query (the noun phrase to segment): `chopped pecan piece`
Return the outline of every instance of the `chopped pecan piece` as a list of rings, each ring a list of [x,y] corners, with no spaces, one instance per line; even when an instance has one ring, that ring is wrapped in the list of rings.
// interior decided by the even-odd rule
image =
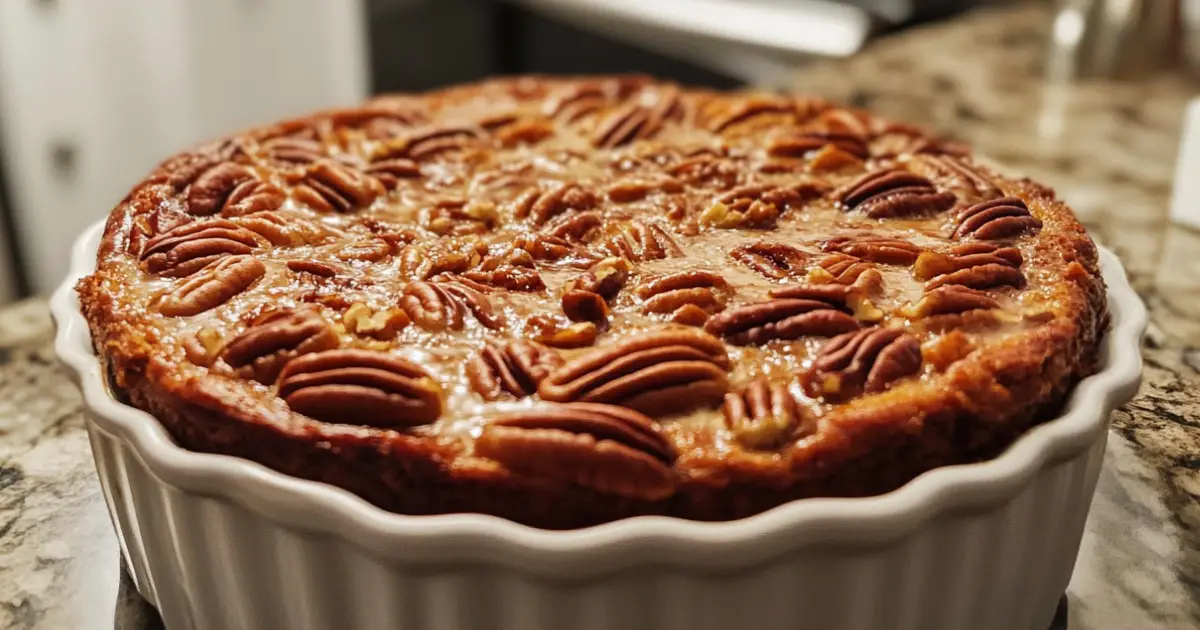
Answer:
[[[522,234],[512,238],[512,248],[526,251],[536,260],[557,261],[577,253],[575,248],[572,244],[561,238],[544,234]]]
[[[901,239],[885,237],[865,236],[857,237],[837,237],[824,241],[821,245],[822,250],[828,252],[838,252],[874,263],[896,265],[912,265],[923,250],[910,242]]]
[[[687,158],[667,168],[667,172],[672,176],[693,185],[709,185],[721,189],[727,189],[736,185],[741,176],[741,167],[726,157],[708,154],[702,154]]]
[[[621,257],[633,262],[638,262],[668,258],[682,255],[682,250],[671,235],[661,226],[656,223],[646,223],[634,220],[610,225],[599,237],[594,247],[607,256]]]
[[[203,367],[209,367],[223,347],[222,334],[216,329],[205,327],[198,330],[195,335],[185,338],[182,345],[188,360],[194,364]]]
[[[1000,307],[999,301],[984,292],[964,286],[955,284],[947,284],[926,292],[918,302],[905,312],[911,317],[920,318],[948,314],[958,314],[973,310],[988,309],[995,309]]]
[[[958,212],[953,238],[960,239],[970,236],[982,240],[1005,239],[1041,229],[1043,223],[1032,215],[1024,201],[1014,197],[1009,197],[982,202]]]
[[[567,349],[587,347],[594,344],[599,333],[598,327],[592,322],[578,322],[572,323],[557,316],[543,314],[531,317],[526,321],[524,329],[526,335],[541,343],[551,347]]]
[[[334,349],[304,355],[289,361],[280,374],[278,394],[293,411],[326,423],[360,425],[384,428],[403,428],[427,424],[436,420],[442,412],[442,390],[438,383],[421,367],[396,355],[360,349]]]
[[[847,254],[835,253],[822,258],[818,263],[818,267],[809,272],[810,280],[817,283],[832,283],[859,286],[869,291],[874,291],[880,289],[883,283],[883,277],[874,264]]]
[[[727,310],[711,317],[704,327],[707,332],[722,337],[733,345],[759,345],[774,340],[791,340],[806,336],[831,336],[859,329],[859,325],[855,318],[846,312],[844,304],[810,299],[775,298],[767,301],[745,305]]]
[[[512,215],[520,219],[529,218],[534,225],[544,225],[553,218],[568,211],[585,211],[593,208],[599,203],[595,193],[572,182],[560,182],[546,188],[531,188],[518,197],[512,204]]]
[[[731,257],[767,278],[776,280],[803,275],[810,255],[794,247],[782,243],[761,241],[756,243],[741,246],[729,252]]]
[[[522,398],[535,394],[538,386],[550,372],[562,365],[563,361],[556,351],[539,343],[521,340],[500,343],[490,342],[466,364],[466,372],[472,389],[486,400],[493,401],[507,396]]]
[[[953,193],[939,192],[928,179],[914,173],[899,169],[887,169],[868,173],[834,194],[845,209],[861,211],[869,217],[878,219],[894,217],[907,217],[931,214],[949,209],[957,201]]]
[[[405,287],[400,298],[400,306],[417,325],[429,331],[460,330],[464,329],[466,316],[469,312],[484,327],[492,330],[499,329],[502,324],[486,295],[461,283],[453,282],[412,282]]]
[[[607,196],[612,202],[623,203],[638,201],[655,192],[678,193],[683,191],[683,185],[677,180],[668,176],[661,176],[657,177],[646,177],[621,180],[607,188]]]
[[[477,237],[470,236],[458,238],[445,238],[435,242],[417,243],[406,246],[400,253],[400,272],[405,277],[418,280],[424,280],[444,273],[459,274],[479,266],[489,254],[488,246]]]
[[[282,193],[272,186],[260,180],[249,167],[231,162],[224,162],[216,165],[203,172],[188,186],[185,203],[188,212],[194,215],[210,215],[220,213],[231,215],[239,215],[251,212],[278,208],[284,200]]]
[[[609,308],[605,300],[600,294],[589,291],[568,289],[563,294],[561,301],[563,313],[571,320],[577,322],[590,322],[596,325],[598,329],[602,331],[608,329]]]
[[[378,237],[369,237],[348,242],[345,246],[341,247],[334,255],[340,260],[347,261],[378,262],[383,260],[390,256],[391,248],[388,242]]]
[[[758,450],[773,450],[815,431],[815,419],[803,410],[784,383],[773,383],[763,377],[752,381],[740,392],[726,394],[722,410],[726,424],[737,442],[748,448]]]
[[[680,329],[651,332],[622,340],[588,352],[570,361],[550,374],[539,387],[539,394],[545,400],[559,402],[596,402],[620,405],[654,416],[683,412],[696,407],[714,406],[719,403],[727,389],[729,361],[724,345],[719,339],[693,329]]]
[[[1023,260],[1019,250],[1011,247],[999,247],[985,243],[972,243],[951,248],[947,253],[925,252],[918,259],[914,267],[916,279],[929,281],[925,284],[926,291],[947,285],[960,285],[976,289],[985,289],[1001,286],[1024,287],[1026,280],[1020,269]]]
[[[382,184],[375,178],[344,164],[331,160],[324,160],[313,164],[307,168],[302,180],[295,186],[294,195],[297,200],[315,209],[325,211],[348,212],[368,206],[378,197],[385,192]]]
[[[850,134],[831,132],[810,131],[796,134],[785,135],[776,137],[768,144],[767,153],[774,157],[802,157],[828,146],[832,146],[861,160],[869,157],[869,150],[865,141],[862,137]]]
[[[770,228],[774,226],[778,218],[785,210],[801,204],[819,193],[819,188],[810,183],[789,186],[778,186],[770,184],[753,184],[736,188],[718,196],[713,204],[699,217],[702,225],[724,229],[737,228]]]
[[[224,219],[217,219],[192,222],[181,225],[146,242],[141,257],[146,270],[150,273],[167,277],[177,277],[188,276],[220,258],[231,255],[248,254],[264,245],[265,241],[252,232]]]
[[[371,337],[380,340],[388,340],[393,338],[396,333],[406,327],[411,320],[404,310],[393,308],[376,310],[364,303],[360,302],[352,305],[343,313],[342,322],[347,331],[358,335]]]
[[[332,328],[316,307],[304,306],[298,308],[273,310],[254,319],[249,328],[225,345],[219,356],[227,364],[237,370],[240,375],[267,384],[273,383],[287,362],[301,355],[336,348],[339,344],[338,339]]]
[[[696,308],[710,315],[723,309],[731,291],[729,284],[720,275],[707,271],[693,270],[651,278],[636,288],[634,292],[642,302],[642,310],[649,313],[662,314],[679,314],[681,310],[686,311],[681,315],[686,321],[692,318],[690,306]]]
[[[982,169],[965,160],[948,155],[920,154],[912,157],[908,163],[911,169],[932,179],[946,180],[966,191],[969,195],[982,199],[989,199],[998,197],[1003,193],[992,180]]]
[[[485,426],[475,445],[476,454],[498,461],[510,470],[575,484],[605,493],[650,501],[665,499],[674,491],[676,480],[671,467],[676,457],[675,449],[659,431],[651,419],[635,411],[605,404],[572,403],[540,406],[514,414],[498,417]]]
[[[632,99],[600,122],[592,136],[592,144],[597,147],[611,148],[623,145],[635,140],[652,138],[662,127],[666,121],[684,117],[684,111],[678,88],[667,87],[663,89],[643,92],[637,99]]]
[[[162,297],[158,306],[161,313],[169,317],[192,316],[211,309],[231,299],[246,290],[265,274],[266,268],[262,262],[248,255],[234,255],[221,258],[194,273],[185,281],[173,290]]]
[[[307,273],[315,276],[328,278],[335,277],[344,270],[339,267],[322,261],[308,259],[292,260],[286,263],[287,268],[298,273]]]
[[[503,288],[513,291],[522,291],[535,292],[545,290],[545,285],[531,253],[519,248],[506,247],[484,258],[478,267],[462,272],[462,277],[489,286]]]
[[[869,328],[836,337],[828,341],[818,353],[806,378],[810,393],[835,401],[847,400],[863,393],[869,394],[884,391],[895,381],[918,373],[921,369],[922,359],[920,344],[914,336],[898,329],[884,328]]]
[[[613,300],[626,284],[633,267],[627,259],[619,257],[610,257],[602,260],[589,267],[583,274],[569,281],[565,286],[565,290],[579,290],[598,294],[606,300]]]

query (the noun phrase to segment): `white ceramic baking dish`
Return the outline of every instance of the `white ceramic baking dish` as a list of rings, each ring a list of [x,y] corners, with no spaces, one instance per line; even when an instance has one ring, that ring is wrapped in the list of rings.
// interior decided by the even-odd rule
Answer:
[[[1142,366],[1139,347],[1147,315],[1114,255],[1101,251],[1114,327],[1105,339],[1103,371],[1079,383],[1061,417],[1031,430],[1001,456],[983,463],[935,469],[889,494],[870,498],[801,500],[734,523],[701,523],[663,517],[640,517],[575,531],[545,532],[489,516],[465,514],[414,517],[387,513],[338,488],[285,476],[247,460],[183,450],[150,415],[120,403],[109,394],[72,286],[93,268],[101,225],[82,234],[72,254],[72,272],[53,297],[57,352],[83,390],[89,434],[105,498],[138,590],[160,611],[169,630],[367,629],[416,630],[516,629],[521,630],[1045,630],[1070,578],[1102,459],[1109,412],[1135,394]]]

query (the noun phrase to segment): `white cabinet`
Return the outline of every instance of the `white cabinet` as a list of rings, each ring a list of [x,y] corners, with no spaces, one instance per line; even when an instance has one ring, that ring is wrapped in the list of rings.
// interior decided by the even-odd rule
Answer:
[[[64,274],[69,243],[84,226],[104,216],[155,163],[193,143],[253,125],[325,107],[354,104],[366,95],[368,74],[363,37],[363,10],[359,0],[4,0],[0,2],[0,136],[23,269],[35,293],[49,292]]]

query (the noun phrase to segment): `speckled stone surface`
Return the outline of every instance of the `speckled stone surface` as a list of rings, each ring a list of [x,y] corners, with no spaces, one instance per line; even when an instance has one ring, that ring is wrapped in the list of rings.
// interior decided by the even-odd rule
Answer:
[[[1077,568],[1068,595],[1068,613],[1055,622],[1055,630],[1200,630],[1200,256],[1200,234],[1169,226],[1165,214],[1185,101],[1200,88],[1170,74],[1127,84],[1058,85],[1041,80],[1049,18],[1044,9],[1024,8],[987,13],[884,40],[853,60],[805,67],[796,77],[795,89],[869,107],[885,115],[920,123],[973,143],[981,154],[1053,186],[1076,209],[1097,239],[1120,254],[1151,313],[1144,384],[1137,399],[1113,415],[1108,453]],[[51,327],[44,302],[34,300],[0,311],[0,630],[146,630],[163,626],[123,578],[117,547],[92,466],[77,391],[55,362],[50,345]]]

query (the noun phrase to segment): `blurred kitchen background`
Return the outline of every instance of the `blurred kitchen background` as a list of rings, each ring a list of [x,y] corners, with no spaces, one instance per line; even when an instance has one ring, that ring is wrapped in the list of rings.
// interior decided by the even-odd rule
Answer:
[[[162,158],[198,141],[260,123],[329,106],[353,104],[370,93],[424,89],[493,75],[523,72],[570,73],[645,72],[693,84],[727,87],[748,84],[778,88],[797,67],[814,59],[853,55],[894,33],[1002,0],[313,0],[1,0],[0,5],[0,303],[22,295],[49,292],[65,273],[69,246],[82,227],[105,216],[131,186]],[[1148,19],[1180,21],[1179,0],[1108,0]],[[1084,7],[1103,0],[1057,0],[1066,7],[1077,5],[1079,18],[1064,25],[1077,38],[1089,28]]]

